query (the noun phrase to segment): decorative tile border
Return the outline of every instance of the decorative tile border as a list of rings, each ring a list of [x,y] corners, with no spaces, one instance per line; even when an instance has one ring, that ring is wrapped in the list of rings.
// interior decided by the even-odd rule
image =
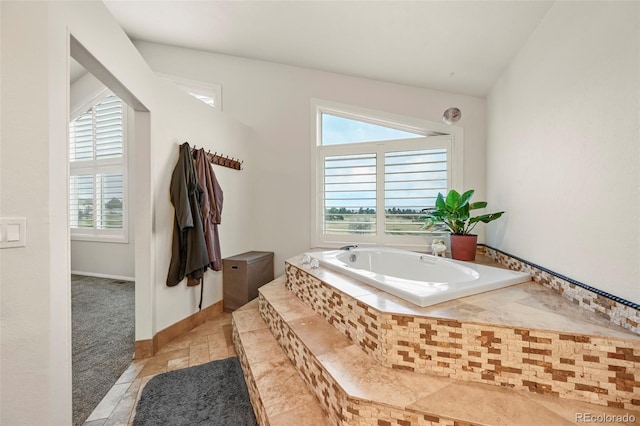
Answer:
[[[479,249],[487,256],[510,269],[530,273],[534,281],[572,301],[579,306],[626,329],[640,335],[640,305],[597,289],[539,266],[486,245],[480,245]]]
[[[451,377],[456,379],[491,384],[592,403],[636,410],[640,407],[640,342],[550,331],[533,330],[428,317],[398,315],[379,311],[341,292],[330,285],[287,262],[286,267],[286,287],[344,335],[348,337],[381,364],[391,368]]]

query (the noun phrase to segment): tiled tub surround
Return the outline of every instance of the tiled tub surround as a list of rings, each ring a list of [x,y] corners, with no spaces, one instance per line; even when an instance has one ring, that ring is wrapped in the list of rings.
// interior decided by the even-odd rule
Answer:
[[[612,324],[607,320],[575,306],[567,300],[531,282],[423,308],[418,307],[347,277],[322,268],[312,270],[302,266],[300,256],[286,261],[286,287],[382,365],[390,368],[451,377],[455,379],[497,385],[575,400],[634,410],[640,410],[640,336]]]
[[[640,335],[640,309],[636,304],[626,301],[598,290],[572,280],[553,273],[530,263],[487,246],[480,246],[479,250],[492,260],[510,269],[530,273],[534,281],[570,300],[575,304],[597,315]]]
[[[260,314],[298,372],[319,401],[331,425],[459,425],[484,425],[525,426],[552,425],[556,426],[576,424],[576,413],[598,413],[610,416],[627,416],[632,424],[640,424],[640,412],[611,407],[597,406],[584,402],[561,400],[551,396],[443,377],[387,368],[381,365],[328,323],[318,314],[285,288],[283,276],[260,288],[259,300]],[[268,343],[263,350],[269,352]],[[295,424],[311,424],[299,422]]]

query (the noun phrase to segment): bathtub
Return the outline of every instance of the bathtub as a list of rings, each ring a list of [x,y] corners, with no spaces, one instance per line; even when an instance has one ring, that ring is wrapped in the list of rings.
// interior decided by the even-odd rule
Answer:
[[[322,266],[352,277],[381,290],[423,307],[512,285],[529,281],[531,277],[529,273],[524,273],[488,266],[386,247],[372,247],[347,250],[322,251],[308,253],[312,258],[316,258]]]

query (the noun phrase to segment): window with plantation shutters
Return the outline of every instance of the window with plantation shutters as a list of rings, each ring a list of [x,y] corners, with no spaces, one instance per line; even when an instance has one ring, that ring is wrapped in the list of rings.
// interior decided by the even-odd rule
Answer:
[[[127,205],[126,194],[125,117],[125,104],[116,96],[111,93],[70,123],[69,144],[70,177],[69,182],[69,210],[71,234],[73,239],[84,239],[123,242],[127,240],[126,209]]]
[[[314,150],[316,198],[312,203],[316,225],[315,243],[322,246],[362,243],[393,245],[410,248],[422,247],[434,237],[432,231],[424,229],[421,211],[426,208],[433,207],[438,193],[446,193],[461,173],[453,170],[455,166],[454,136],[441,132],[417,128],[410,128],[402,123],[394,123],[342,110],[338,112],[325,107],[317,107],[316,114],[318,136]]]
[[[423,223],[420,219],[422,209],[434,206],[439,191],[445,194],[448,190],[447,170],[448,166],[447,157],[447,148],[433,148],[403,151],[385,151],[384,184],[385,229],[386,235],[419,235],[428,232],[422,227]]]
[[[363,154],[329,155],[324,157],[324,233],[336,235],[375,235],[376,229],[376,186],[377,182],[376,169],[377,158],[375,153],[361,153]]]

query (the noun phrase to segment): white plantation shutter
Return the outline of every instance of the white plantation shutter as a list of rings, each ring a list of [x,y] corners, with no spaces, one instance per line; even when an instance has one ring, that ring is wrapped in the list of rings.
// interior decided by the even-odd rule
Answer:
[[[389,235],[399,235],[424,234],[423,223],[419,219],[421,210],[427,207],[433,207],[439,191],[446,195],[447,189],[447,150],[443,148],[407,151],[394,151],[385,153],[385,169],[384,173],[385,185],[385,232]]]
[[[93,115],[90,110],[71,123],[70,128],[70,141],[69,145],[71,162],[83,160],[91,160],[94,156],[94,148],[93,119]]]
[[[74,175],[70,176],[70,224],[71,228],[78,228],[93,229],[94,225],[94,175],[88,174],[82,175]]]
[[[323,146],[318,148],[318,154],[321,185],[321,215],[319,239],[321,243],[356,242],[381,244],[424,245],[432,231],[424,229],[424,222],[420,220],[421,210],[433,206],[439,192],[446,193],[450,186],[451,136],[434,136],[418,138],[364,143]]]
[[[95,158],[98,160],[102,159],[123,157],[123,108],[122,101],[115,96],[110,96],[94,107],[95,115]]]
[[[336,235],[352,234],[361,235],[375,235],[376,229],[376,153],[365,153],[364,154],[329,156],[324,158],[324,233]]]
[[[95,239],[107,238],[115,241],[114,237],[126,240],[126,164],[124,152],[125,144],[124,103],[114,95],[110,95],[71,123],[69,147],[70,171],[69,203],[72,237]]]

